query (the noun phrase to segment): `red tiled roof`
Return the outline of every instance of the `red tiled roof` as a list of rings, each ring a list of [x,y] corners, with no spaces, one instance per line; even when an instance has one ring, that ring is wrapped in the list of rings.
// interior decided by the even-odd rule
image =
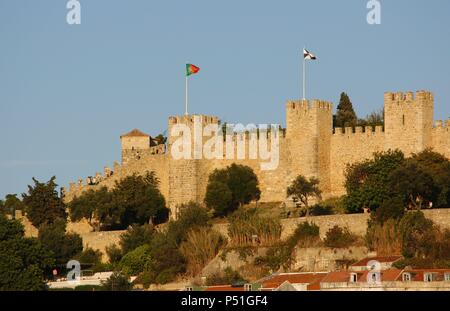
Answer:
[[[141,131],[137,129],[133,129],[133,130],[128,133],[127,133],[123,135],[121,135],[121,139],[123,137],[150,137],[150,135],[146,134]]]
[[[308,290],[315,290],[320,289],[320,282],[328,273],[293,273],[291,274],[282,274],[276,275],[265,280],[262,284],[262,289],[276,289],[282,284],[287,281],[292,284],[308,284]]]
[[[424,274],[427,273],[437,274],[438,280],[443,280],[444,278],[444,274],[446,273],[450,273],[450,269],[408,269],[403,271],[403,272],[410,273],[412,276],[411,281],[416,281],[423,282],[424,280]],[[398,280],[401,281],[403,277],[399,276]]]
[[[241,292],[245,291],[244,287],[234,287],[230,285],[223,285],[219,286],[210,286],[205,289],[205,291],[212,292],[210,291],[229,292],[237,292],[235,291]]]
[[[377,261],[381,263],[393,263],[397,261],[403,257],[399,256],[380,256],[378,257],[371,257],[365,258],[351,265],[353,267],[366,267],[370,261]]]
[[[352,273],[356,273],[357,275],[358,282],[367,282],[367,277],[370,271],[354,272],[350,271],[337,271],[335,272],[331,272],[320,282],[325,283],[345,283],[350,281],[350,276]],[[386,270],[380,271],[381,275],[381,280],[389,282],[390,281],[395,281],[399,279],[403,270],[395,269],[390,269]]]
[[[348,282],[350,277],[350,273],[355,273],[357,272],[341,271],[335,271],[329,273],[323,278],[321,282],[324,283],[335,283]],[[358,276],[362,274],[363,273],[359,273]]]

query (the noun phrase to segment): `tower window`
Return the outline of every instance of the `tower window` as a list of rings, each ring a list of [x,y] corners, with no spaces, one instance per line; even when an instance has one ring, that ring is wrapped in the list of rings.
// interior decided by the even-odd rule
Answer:
[[[402,123],[404,127],[405,124],[405,115],[403,115],[402,118]]]

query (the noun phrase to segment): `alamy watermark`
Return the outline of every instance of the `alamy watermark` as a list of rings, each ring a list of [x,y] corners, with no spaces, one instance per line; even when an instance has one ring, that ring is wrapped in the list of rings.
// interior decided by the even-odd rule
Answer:
[[[81,265],[79,261],[75,260],[71,260],[67,263],[66,268],[69,269],[70,269],[67,274],[67,281],[71,283],[79,284],[81,277]]]
[[[368,24],[371,25],[380,25],[381,23],[381,4],[379,0],[369,0],[367,4],[367,8],[369,11],[366,19]]]
[[[217,123],[209,124],[204,127],[200,116],[194,116],[193,128],[184,123],[173,124],[170,135],[175,138],[170,151],[174,160],[206,159],[211,160],[215,159],[220,160],[224,159],[233,160],[260,160],[260,169],[264,171],[278,169],[279,162],[280,126],[275,124],[267,125],[263,124],[258,126],[251,124],[245,126],[241,124],[227,124],[223,127]]]
[[[66,20],[69,25],[80,25],[81,23],[81,3],[77,0],[69,0],[67,3],[66,8],[70,11],[68,11],[66,16]]]

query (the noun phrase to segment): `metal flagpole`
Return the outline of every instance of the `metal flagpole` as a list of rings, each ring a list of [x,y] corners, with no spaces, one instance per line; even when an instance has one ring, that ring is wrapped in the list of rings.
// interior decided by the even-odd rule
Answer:
[[[303,51],[302,50],[303,62],[303,100],[306,100],[306,67],[305,54],[304,56],[305,47]]]
[[[187,117],[188,113],[188,76],[186,73],[185,80],[185,114]]]

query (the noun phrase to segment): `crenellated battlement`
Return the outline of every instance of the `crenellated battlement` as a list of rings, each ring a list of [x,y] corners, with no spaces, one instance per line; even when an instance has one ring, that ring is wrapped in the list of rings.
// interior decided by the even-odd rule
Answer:
[[[406,104],[411,103],[417,101],[432,101],[434,100],[432,92],[426,91],[420,90],[422,91],[418,91],[415,93],[410,91],[405,93],[401,92],[394,93],[390,92],[386,92],[384,95],[384,98],[385,104],[399,103],[397,104],[404,103]]]
[[[383,126],[374,126],[376,127],[370,126],[358,126],[354,128],[352,127],[338,128],[334,128],[333,136],[334,135],[345,135],[372,134],[380,134],[384,133]]]
[[[321,100],[302,100],[298,101],[288,101],[286,105],[286,110],[302,111],[306,112],[314,109],[318,109],[322,110],[331,111],[333,107],[333,104],[329,102]]]
[[[435,121],[435,125],[434,128],[437,129],[450,129],[450,119],[445,121],[439,120]]]
[[[211,124],[218,124],[220,123],[219,118],[215,116],[199,115],[185,115],[181,116],[173,116],[169,117],[169,126],[179,124],[193,125],[194,123],[194,119],[198,117],[202,124],[206,125]]]

